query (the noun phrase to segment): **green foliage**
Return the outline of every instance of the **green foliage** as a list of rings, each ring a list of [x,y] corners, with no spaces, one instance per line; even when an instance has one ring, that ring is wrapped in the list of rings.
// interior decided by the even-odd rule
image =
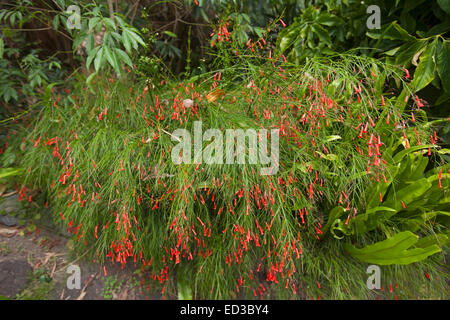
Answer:
[[[106,279],[104,288],[102,289],[101,296],[105,299],[110,300],[114,298],[114,296],[119,294],[124,282],[123,280],[119,280],[116,276],[111,276]]]
[[[88,253],[103,263],[106,259],[124,264],[132,259],[151,275],[152,287],[182,299],[255,297],[262,284],[271,289],[263,293],[270,298],[292,298],[296,286],[306,292],[307,298],[370,296],[364,283],[354,277],[364,272],[364,262],[386,265],[385,273],[399,279],[422,276],[425,269],[436,264],[438,251],[448,243],[449,165],[444,163],[448,150],[438,148],[433,129],[448,120],[429,121],[416,92],[432,85],[448,87],[448,41],[445,21],[428,33],[422,30],[425,19],[419,11],[435,15],[443,21],[448,11],[444,0],[423,11],[426,2],[398,1],[378,1],[387,17],[380,31],[366,33],[366,4],[359,1],[247,1],[200,1],[180,17],[183,1],[154,2],[135,17],[135,28],[129,15],[122,14],[125,3],[113,14],[105,5],[85,2],[81,4],[80,30],[68,28],[69,13],[63,11],[68,2],[58,0],[56,12],[33,13],[35,17],[46,18],[55,30],[69,33],[73,40],[73,51],[87,57],[76,60],[88,68],[87,76],[75,71],[76,82],[65,87],[56,84],[48,70],[63,66],[57,60],[43,58],[38,51],[25,51],[12,44],[16,28],[30,20],[29,2],[10,10],[0,10],[0,20],[7,24],[0,42],[0,61],[5,71],[0,70],[0,92],[9,102],[25,93],[37,92],[43,107],[30,126],[14,135],[12,144],[1,155],[4,176],[23,173],[23,185],[18,188],[20,199],[31,200],[29,187],[38,187],[51,203],[54,219],[73,236],[75,249]],[[280,171],[274,177],[259,175],[262,164],[233,165],[175,164],[170,157],[174,142],[172,131],[181,128],[191,131],[195,120],[202,119],[204,128],[239,129],[280,128]],[[163,26],[154,33],[150,15],[159,4],[175,10],[176,20],[173,29]],[[220,19],[209,38],[199,31],[201,25],[186,18],[190,15],[211,22],[212,11]],[[183,43],[187,43],[187,63],[185,77],[177,82],[169,74],[174,62],[184,59]],[[191,69],[191,31],[197,27],[192,46],[203,53],[201,68]],[[123,284],[116,278],[109,280],[101,295],[111,299]],[[177,22],[189,24],[188,41],[176,27]],[[410,64],[417,66],[412,78],[404,75]],[[222,90],[224,95],[212,102],[207,96]],[[364,56],[336,53],[350,49]],[[345,258],[346,250],[359,261]],[[191,108],[185,105],[186,98],[193,101]],[[278,50],[273,49],[279,31]],[[421,30],[413,34],[413,23]],[[319,279],[325,294],[317,286]],[[14,71],[17,77],[6,77]]]
[[[29,276],[29,281],[26,288],[14,298],[17,300],[42,300],[51,299],[51,293],[54,288],[54,283],[50,277],[47,270],[41,267],[32,272]]]
[[[183,272],[179,272],[181,273],[177,275],[177,282],[178,300],[192,300],[193,296],[191,284],[187,281],[186,276]]]
[[[0,98],[6,103],[14,100],[15,102],[19,101],[19,95],[31,96],[36,95],[35,90],[37,87],[41,88],[44,86],[49,84],[49,74],[53,72],[52,69],[55,68],[60,69],[61,67],[57,59],[52,59],[49,61],[44,61],[38,58],[37,52],[33,52],[26,55],[19,61],[15,60],[13,55],[16,55],[16,50],[10,48],[6,48],[5,53],[7,57],[0,59]]]
[[[367,246],[361,249],[358,249],[350,245],[346,245],[346,250],[354,257],[361,261],[380,265],[401,264],[408,264],[422,260],[433,254],[441,251],[440,247],[436,244],[423,248],[408,249],[418,242],[418,237],[409,231],[405,231],[397,234],[385,240],[372,245]]]
[[[407,149],[396,154],[393,159],[394,161],[386,182],[373,183],[365,192],[367,204],[365,213],[358,216],[350,222],[350,226],[357,235],[374,229],[382,225],[389,219],[394,216],[412,226],[413,221],[415,221],[414,226],[421,220],[414,220],[414,216],[433,218],[433,215],[425,213],[436,211],[439,212],[445,209],[450,201],[446,193],[449,187],[448,182],[449,173],[445,173],[445,166],[437,168],[439,173],[424,172],[426,177],[422,177],[429,159],[421,154],[420,149],[426,149],[427,145],[420,148],[413,148]],[[411,231],[416,231],[418,227],[414,227]],[[432,172],[436,172],[435,168]]]
[[[5,108],[2,107],[0,121],[13,115],[14,111],[21,110],[17,107],[29,109],[21,113],[26,113],[38,104],[40,95],[46,86],[52,86],[54,82],[58,81],[64,73],[61,69],[61,62],[57,57],[53,56],[42,58],[42,50],[36,48],[34,43],[29,43],[26,39],[24,33],[20,32],[24,24],[30,22],[38,13],[31,14],[27,11],[27,7],[31,5],[31,1],[18,1],[16,6],[7,7],[0,10],[0,99]],[[16,108],[9,107],[10,104],[16,106]]]
[[[294,22],[287,28],[280,32],[277,42],[277,46],[281,52],[289,52],[288,56],[297,62],[301,62],[307,57],[311,57],[314,55],[331,54],[345,50],[346,39],[350,37],[356,42],[358,38],[365,34],[365,24],[359,25],[358,29],[352,27],[351,23],[346,24],[349,15],[351,20],[355,14],[361,16],[361,10],[364,10],[364,6],[357,6],[358,13],[353,12],[349,9],[355,7],[354,3],[350,3],[348,9],[344,6],[336,7],[338,14],[333,14],[326,10],[322,10],[312,5],[305,9],[299,17],[295,18]]]
[[[16,176],[22,173],[23,171],[22,169],[18,168],[0,168],[0,181],[5,178],[8,177],[12,176]]]
[[[388,59],[407,68],[411,66],[417,66],[412,82],[412,86],[415,91],[419,91],[431,83],[435,86],[443,91],[441,96],[438,100],[438,104],[445,102],[449,97],[450,91],[449,84],[450,80],[448,75],[450,56],[450,42],[440,34],[424,38],[417,38],[411,35],[395,22],[387,26],[379,33],[368,33],[372,38],[380,40],[385,39],[403,43],[384,53],[388,56]],[[450,25],[449,25],[445,32],[450,31]],[[387,32],[390,30],[397,30],[394,32]],[[441,81],[432,81],[436,79]]]
[[[366,9],[368,5],[364,2],[351,0],[342,2],[338,1],[318,1],[301,12],[291,25],[281,32],[277,41],[277,48],[294,61],[299,62],[314,55],[326,55],[349,50],[373,56],[376,52],[380,57],[385,57],[388,62],[401,65],[406,68],[413,66],[417,67],[412,82],[413,91],[419,91],[431,83],[443,91],[436,103],[440,104],[450,99],[448,64],[450,60],[448,34],[450,30],[449,16],[446,1],[435,2],[421,1],[396,1],[394,5],[391,1],[372,1],[381,8],[381,16],[383,24],[380,30],[367,30],[366,23],[368,16]],[[432,16],[441,21],[430,29],[427,20]]]
[[[347,245],[348,252],[356,258],[365,262],[384,264],[406,264],[418,261],[441,250],[439,246],[445,246],[447,241],[431,235],[426,237],[429,241],[434,240],[438,244],[419,250],[404,252],[403,250],[416,243],[419,238],[411,232],[428,232],[430,220],[437,230],[444,230],[448,225],[450,212],[447,212],[450,201],[448,195],[450,174],[446,173],[447,165],[436,167],[426,172],[425,170],[429,162],[423,151],[433,146],[426,145],[411,147],[393,153],[400,148],[401,142],[387,144],[386,155],[392,157],[387,162],[389,169],[386,174],[386,181],[374,181],[365,190],[361,203],[364,208],[364,213],[357,215],[344,224],[338,217],[343,214],[343,208],[337,207],[330,211],[327,226],[331,226],[331,230],[335,238],[341,239],[345,236],[360,235],[379,228],[386,233],[388,239],[366,247],[360,250]],[[397,230],[406,230],[390,237],[388,230],[389,225],[395,226]],[[398,241],[402,246],[396,247]],[[339,232],[339,236],[335,236],[336,232]],[[409,244],[404,248],[403,244]]]
[[[179,281],[173,289],[183,297],[231,297],[239,277],[252,284],[248,269],[257,269],[259,262],[255,257],[266,257],[268,250],[282,250],[272,242],[295,242],[297,251],[301,244],[305,253],[314,255],[316,234],[311,226],[319,226],[322,213],[334,207],[341,192],[345,190],[353,207],[361,198],[360,193],[370,181],[371,175],[361,173],[366,171],[369,133],[357,139],[359,130],[354,130],[362,120],[377,119],[382,123],[386,112],[404,117],[397,103],[402,97],[385,97],[385,105],[381,106],[382,84],[386,79],[400,78],[401,70],[381,64],[373,59],[343,55],[332,59],[317,58],[300,67],[286,63],[281,66],[290,77],[285,77],[268,61],[257,66],[251,64],[246,56],[234,58],[234,66],[220,71],[225,82],[220,87],[229,94],[216,102],[209,102],[204,98],[215,81],[213,73],[197,76],[181,84],[172,82],[153,88],[147,83],[129,85],[127,77],[115,82],[94,76],[93,93],[83,89],[81,78],[71,101],[68,96],[54,107],[51,99],[27,138],[21,157],[21,165],[28,170],[25,181],[48,191],[57,221],[64,215],[63,225],[74,234],[76,248],[86,250],[83,240],[92,242],[101,260],[128,237],[129,252],[146,262],[153,261],[148,269],[155,273],[167,270],[182,278],[192,274],[187,283]],[[191,131],[194,119],[202,119],[204,128],[270,128],[283,113],[286,119],[303,120],[303,129],[283,125],[287,137],[280,138],[280,158],[283,162],[276,178],[258,175],[262,164],[232,166],[183,164],[176,166],[170,158],[172,145],[171,132],[181,127]],[[209,257],[189,256],[188,252],[198,251],[196,241],[185,240],[186,254],[177,261],[171,248],[175,251],[180,236],[174,230],[183,230],[192,239],[201,237]],[[266,208],[243,197],[234,199],[241,190],[252,190],[256,184],[263,194],[272,194],[274,203]],[[177,118],[174,106],[193,96],[198,106],[195,110],[186,109],[186,118]],[[400,139],[402,131],[392,131],[393,124],[378,127],[376,123],[367,130],[377,135],[391,130],[390,136]],[[311,101],[326,103],[328,110],[324,118],[321,112],[309,114],[315,120],[307,121]],[[248,247],[239,262],[228,266],[226,261],[246,240]],[[297,110],[284,106],[288,94],[302,106]],[[270,264],[280,263],[281,256],[274,255],[262,266],[270,274]],[[342,208],[333,212],[332,217],[342,218],[341,229],[346,231]],[[130,218],[130,225],[117,227],[124,211]],[[300,255],[288,263],[300,271],[302,263]],[[76,194],[68,191],[70,181],[76,177]],[[428,130],[421,128],[420,137],[426,143]],[[267,116],[261,116],[269,103],[273,108]],[[341,237],[336,227],[326,224],[337,237]],[[173,185],[182,188],[184,193],[170,191]],[[321,91],[314,91],[313,85],[321,82]],[[321,129],[314,135],[312,130],[319,122]],[[355,145],[364,150],[364,155],[355,151]],[[257,225],[265,226],[263,236]],[[358,86],[359,100],[353,93]],[[252,290],[245,290],[245,295],[252,296]],[[312,260],[307,265],[316,270]],[[329,245],[337,240],[325,239]],[[223,176],[227,181],[217,185]],[[255,87],[247,85],[251,78]],[[160,246],[167,247],[169,255]],[[345,104],[349,108],[336,107]],[[59,160],[58,153],[65,156]],[[281,297],[289,293],[278,293]]]
[[[88,70],[93,62],[96,74],[108,64],[109,64],[117,75],[121,75],[123,71],[122,66],[124,64],[132,67],[133,63],[129,55],[141,46],[145,47],[145,43],[142,38],[137,29],[130,25],[125,21],[124,17],[117,14],[112,17],[104,17],[101,6],[92,7],[85,15],[81,15],[81,27],[79,30],[75,29],[72,31],[74,35],[73,49],[76,50],[83,41],[85,42],[85,48],[87,56],[86,62],[86,66]],[[97,43],[95,37],[101,37],[101,43]]]

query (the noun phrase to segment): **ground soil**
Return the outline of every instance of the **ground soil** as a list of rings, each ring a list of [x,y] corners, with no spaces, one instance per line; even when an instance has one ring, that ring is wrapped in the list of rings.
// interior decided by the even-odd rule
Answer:
[[[107,265],[108,275],[104,276],[103,265],[78,258],[73,258],[70,252],[70,239],[55,234],[50,230],[39,230],[29,233],[25,227],[16,226],[10,227],[0,224],[0,299],[51,299],[58,300],[89,299],[93,300],[102,299],[114,299],[125,300],[156,299],[160,297],[149,295],[140,283],[142,279],[130,269],[123,270],[119,265]],[[73,264],[79,265],[81,273],[81,289],[69,289],[67,285],[67,279],[70,275],[66,269]]]

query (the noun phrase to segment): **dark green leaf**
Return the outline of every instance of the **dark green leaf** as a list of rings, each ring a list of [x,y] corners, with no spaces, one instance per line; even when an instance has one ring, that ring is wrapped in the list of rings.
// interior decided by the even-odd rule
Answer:
[[[450,93],[450,42],[445,40],[437,53],[437,68],[439,76],[440,76],[442,87],[449,95]]]
[[[420,57],[420,61],[418,66],[414,74],[414,78],[411,85],[415,88],[415,91],[419,91],[426,86],[433,80],[434,76],[435,69],[436,67],[434,57],[436,49],[437,43],[437,39],[427,46],[427,47]]]
[[[332,45],[331,39],[329,33],[329,32],[319,25],[315,24],[311,26],[313,27],[312,28],[313,32],[318,35],[319,39],[324,42],[329,46],[331,47]]]
[[[131,66],[133,65],[131,60],[127,53],[124,51],[118,48],[114,48],[115,53],[116,51],[117,56],[121,58],[121,62],[122,61],[128,65]]]
[[[446,12],[448,14],[450,14],[450,0],[437,0],[437,2],[442,10]]]

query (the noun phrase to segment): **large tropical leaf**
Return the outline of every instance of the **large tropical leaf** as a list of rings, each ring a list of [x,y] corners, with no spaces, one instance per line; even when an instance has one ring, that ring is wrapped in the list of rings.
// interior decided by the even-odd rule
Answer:
[[[408,249],[418,242],[418,236],[409,231],[401,232],[383,241],[378,242],[372,245],[359,249],[349,244],[345,244],[345,249],[354,257],[360,261],[381,265],[402,264],[402,265],[417,262],[425,259],[429,256],[438,252],[441,250],[439,246],[435,244],[422,248],[418,248]]]
[[[383,204],[385,206],[396,209],[397,211],[402,210],[403,206],[407,206],[408,204],[421,197],[432,185],[426,178],[423,178],[418,180],[399,190],[395,190],[395,188],[391,188],[388,194],[387,199]]]
[[[380,206],[369,209],[365,213],[357,215],[354,219],[350,220],[351,222],[351,226],[356,234],[362,234],[369,231],[374,229],[388,219],[398,211],[394,209],[386,206]]]
[[[441,81],[442,87],[446,92],[450,94],[450,42],[445,40],[437,53],[437,68]]]
[[[434,74],[436,66],[434,57],[437,45],[437,38],[431,44],[427,46],[427,47],[421,56],[419,64],[414,74],[414,78],[412,82],[412,86],[414,87],[417,92],[429,84],[434,78]]]

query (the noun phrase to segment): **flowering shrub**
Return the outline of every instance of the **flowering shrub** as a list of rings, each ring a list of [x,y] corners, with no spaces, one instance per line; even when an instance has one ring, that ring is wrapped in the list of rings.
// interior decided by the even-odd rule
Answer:
[[[407,150],[426,145],[428,154],[438,154],[432,130],[424,124],[420,98],[412,95],[402,70],[371,59],[342,55],[331,58],[313,58],[301,66],[289,64],[282,55],[273,54],[262,39],[247,42],[235,55],[235,48],[223,52],[230,60],[227,67],[177,83],[162,81],[158,87],[130,83],[134,70],[128,70],[128,76],[120,80],[93,75],[91,87],[85,87],[82,81],[71,93],[67,88],[65,97],[55,92],[21,146],[21,164],[27,173],[20,195],[21,200],[32,201],[27,189],[36,186],[47,192],[56,217],[73,236],[80,251],[92,248],[92,256],[101,261],[109,260],[123,265],[130,263],[148,273],[153,285],[165,296],[178,282],[192,287],[194,296],[200,298],[231,298],[237,295],[251,297],[336,296],[338,291],[354,294],[363,292],[364,282],[356,278],[345,283],[333,280],[330,272],[347,272],[351,263],[356,273],[364,274],[364,267],[347,258],[338,264],[333,259],[345,255],[344,244],[357,241],[361,246],[385,239],[383,234],[356,233],[357,238],[340,240],[328,236],[323,227],[335,222],[334,207],[341,206],[342,230],[360,216],[373,194],[364,194],[364,187],[374,182],[381,186],[392,173],[391,153],[385,154],[390,141],[402,141],[396,147]],[[202,121],[204,129],[279,129],[279,169],[276,175],[261,175],[262,164],[247,162],[241,164],[173,163],[171,155],[175,142],[173,131],[181,128],[192,132],[194,121]],[[409,269],[393,268],[386,271],[398,275],[421,272],[422,264]],[[395,96],[390,92],[395,79],[400,83],[401,94]],[[433,182],[448,191],[448,183],[441,177]],[[328,226],[336,236],[338,228]],[[203,140],[203,149],[210,143]],[[303,280],[302,274],[312,275]],[[227,41],[222,35],[218,40]]]

